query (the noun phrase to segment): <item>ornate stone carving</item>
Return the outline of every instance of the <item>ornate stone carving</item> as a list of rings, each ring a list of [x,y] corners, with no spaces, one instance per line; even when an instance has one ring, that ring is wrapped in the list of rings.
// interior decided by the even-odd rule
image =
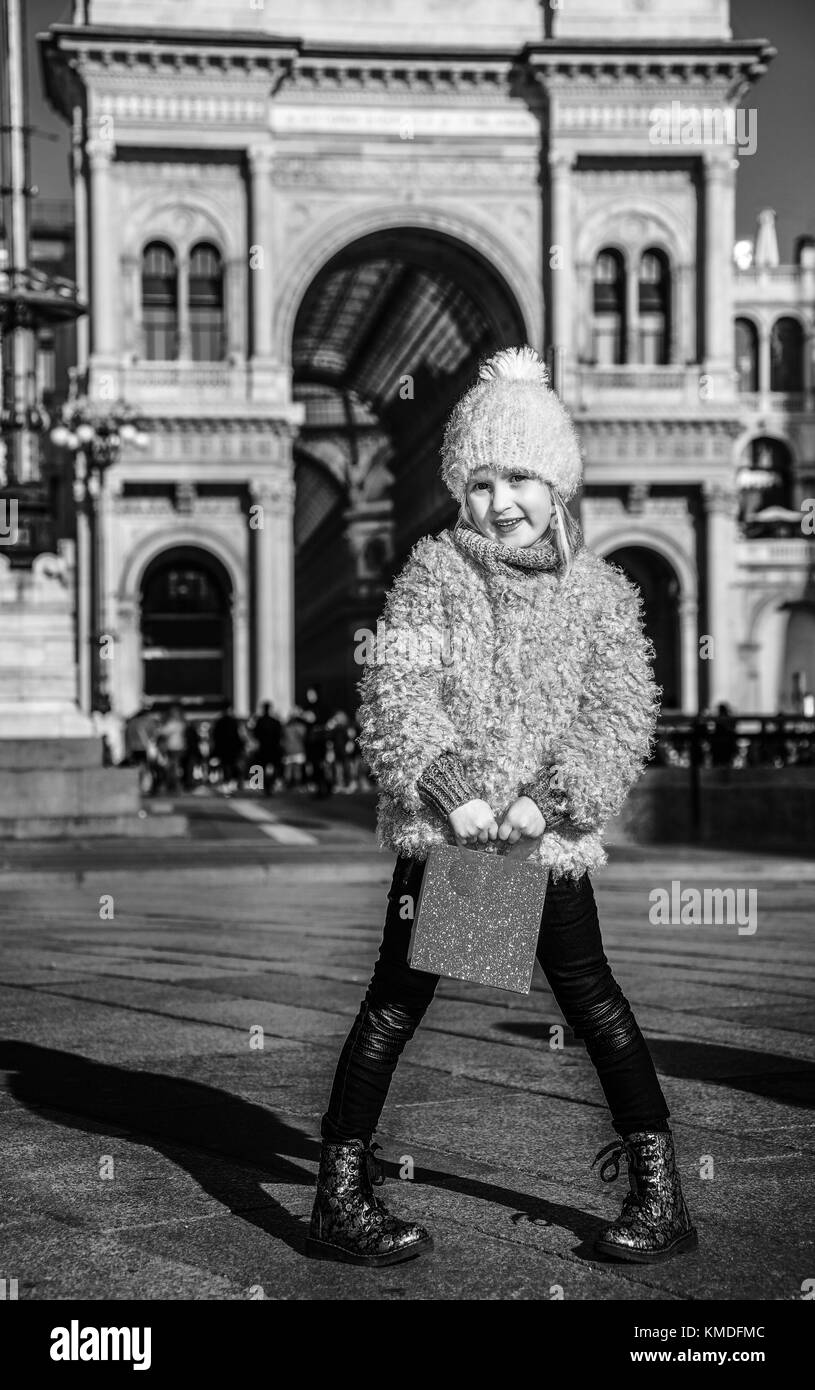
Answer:
[[[174,513],[174,507],[172,501],[166,497],[133,497],[125,494],[116,500],[113,509],[115,515],[145,517],[171,517]]]
[[[691,176],[688,170],[645,169],[639,168],[634,171],[624,168],[585,168],[577,171],[576,177],[579,186],[591,189],[630,188],[634,179],[637,187],[647,186],[650,192],[658,188],[668,190],[684,190],[691,182]]]
[[[500,177],[500,193],[511,187],[537,188],[539,169],[538,158],[503,158],[498,154],[494,159],[452,158],[434,158],[417,153],[398,158],[389,156],[368,156],[352,159],[342,156],[276,156],[272,165],[271,175],[273,184],[278,187],[363,188],[399,187],[406,192],[410,189],[480,188],[493,189]]]
[[[485,98],[507,98],[510,90],[511,63],[505,59],[471,61],[440,57],[407,61],[400,58],[382,61],[375,58],[329,59],[313,60],[306,56],[301,57],[287,85],[287,92],[298,94],[321,94],[364,95],[403,94],[414,96],[429,96],[471,94],[481,100]]]
[[[129,165],[122,165],[117,187],[124,223],[122,237],[124,249],[134,254],[141,249],[145,236],[169,238],[175,245],[187,248],[200,239],[213,242],[229,260],[239,254],[245,256],[244,197],[238,171],[232,171],[231,190],[210,189],[207,183],[197,184],[190,179],[188,172],[175,178],[169,172],[165,178],[158,175],[154,165],[151,170],[152,177],[143,181],[131,173]],[[172,200],[167,197],[168,186],[174,190]]]
[[[197,494],[195,484],[187,480],[175,482],[175,509],[181,515],[192,515],[196,508]]]
[[[295,484],[293,478],[286,476],[276,477],[257,477],[249,480],[247,485],[252,501],[259,504],[263,507],[269,507],[289,514],[293,511],[295,496]]]
[[[95,171],[108,168],[115,157],[116,149],[114,142],[110,139],[96,137],[87,140],[85,146],[86,155],[91,167]]]
[[[247,150],[247,158],[252,172],[261,175],[267,172],[271,167],[274,156],[274,152],[270,143],[264,144],[253,144]]]
[[[702,495],[706,513],[726,516],[733,519],[737,518],[739,498],[738,491],[732,483],[718,479],[705,479],[702,484]]]
[[[729,462],[732,450],[732,440],[740,431],[738,421],[694,419],[687,420],[655,419],[599,419],[595,416],[592,420],[577,420],[587,457],[596,462],[624,462],[634,457],[669,461],[698,459],[713,462]]]
[[[628,489],[627,498],[628,510],[631,515],[640,515],[644,512],[646,503],[649,493],[649,484],[642,482],[635,482]]]
[[[629,500],[632,493],[643,492],[642,504],[637,513],[649,521],[663,519],[675,523],[689,518],[688,498],[684,497],[655,495],[650,492],[651,484],[641,482],[632,485],[628,492]],[[631,506],[627,507],[622,498],[596,495],[589,492],[585,495],[583,503],[587,517],[593,520],[604,521],[615,519],[622,523],[634,512]]]

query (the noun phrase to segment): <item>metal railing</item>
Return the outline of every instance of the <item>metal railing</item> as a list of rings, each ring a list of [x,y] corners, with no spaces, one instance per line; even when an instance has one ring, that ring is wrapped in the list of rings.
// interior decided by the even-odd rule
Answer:
[[[702,836],[704,786],[702,774],[704,769],[725,770],[734,794],[749,781],[750,772],[788,769],[815,770],[815,718],[793,713],[781,712],[775,715],[742,715],[722,716],[701,714],[696,716],[666,715],[660,717],[652,767],[686,769],[691,839],[698,840]]]
[[[775,715],[762,714],[721,717],[714,714],[693,716],[667,714],[659,717],[654,765],[681,767],[729,767],[735,769],[762,767],[815,766],[815,718],[795,713],[782,712]]]

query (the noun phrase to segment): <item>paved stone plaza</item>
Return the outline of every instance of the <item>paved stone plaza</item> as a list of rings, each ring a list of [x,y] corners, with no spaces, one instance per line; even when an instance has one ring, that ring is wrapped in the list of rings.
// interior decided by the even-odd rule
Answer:
[[[811,941],[815,861],[619,846],[595,884],[608,954],[651,1046],[669,1102],[689,1205],[700,1229],[700,1251],[655,1268],[604,1263],[591,1256],[591,1238],[619,1209],[624,1183],[602,1184],[591,1159],[613,1136],[592,1066],[567,1029],[564,1048],[550,1048],[550,1028],[563,1021],[538,969],[529,998],[447,981],[400,1065],[378,1136],[388,1162],[387,1201],[433,1228],[437,1249],[424,1259],[380,1272],[306,1260],[302,1251],[318,1154],[318,1127],[339,1049],[371,971],[393,864],[366,828],[369,807],[295,799],[253,820],[215,799],[196,802],[192,839],[97,845],[2,847],[2,1044],[2,1277],[16,1279],[19,1299],[284,1299],[801,1299],[803,1281],[815,1276],[812,1230],[813,960]],[[649,892],[676,879],[685,886],[756,888],[756,932],[739,932],[738,925],[651,926]]]

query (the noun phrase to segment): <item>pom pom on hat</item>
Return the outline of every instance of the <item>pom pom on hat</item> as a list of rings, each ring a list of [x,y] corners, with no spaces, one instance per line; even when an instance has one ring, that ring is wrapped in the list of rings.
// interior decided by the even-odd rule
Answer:
[[[565,502],[576,493],[583,475],[577,433],[563,405],[548,384],[548,373],[544,362],[529,345],[501,349],[480,365],[476,384],[457,403],[448,419],[442,446],[442,479],[458,502],[464,497],[469,475],[482,465],[508,470],[519,466],[557,488]]]
[[[529,381],[544,386],[549,386],[549,374],[544,362],[531,347],[524,346],[519,348],[508,348],[499,351],[480,365],[478,375],[480,380],[504,380]]]

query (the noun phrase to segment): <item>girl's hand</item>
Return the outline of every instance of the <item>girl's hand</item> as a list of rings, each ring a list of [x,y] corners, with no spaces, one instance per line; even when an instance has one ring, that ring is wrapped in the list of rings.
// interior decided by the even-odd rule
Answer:
[[[531,838],[538,838],[543,835],[546,823],[543,815],[535,801],[527,796],[521,796],[507,808],[498,830],[498,838],[514,844],[523,836]]]
[[[450,824],[459,843],[466,843],[472,841],[484,843],[495,840],[498,834],[498,826],[491,807],[483,800],[475,799],[456,808],[448,817]]]

